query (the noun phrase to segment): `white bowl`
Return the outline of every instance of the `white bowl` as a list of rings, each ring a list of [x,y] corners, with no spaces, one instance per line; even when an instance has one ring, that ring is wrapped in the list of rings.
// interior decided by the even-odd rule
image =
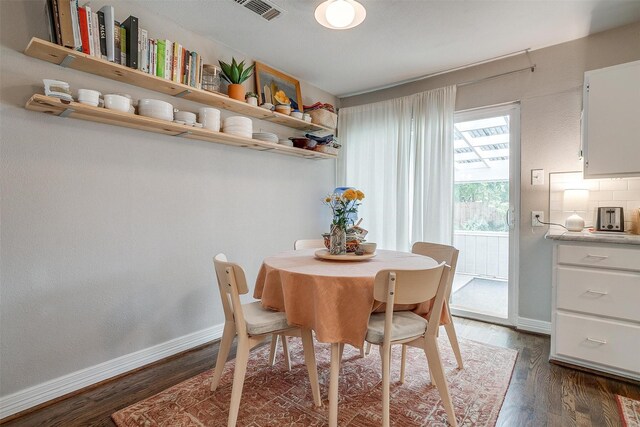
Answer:
[[[372,254],[376,251],[377,245],[376,243],[370,242],[364,242],[359,244],[359,248],[363,250],[365,254]]]
[[[290,116],[298,119],[302,119],[303,117],[303,113],[298,111],[292,111],[290,114]]]
[[[124,112],[129,112],[130,106],[130,99],[120,95],[112,94],[104,95],[104,107],[108,109],[113,110]]]
[[[139,115],[152,118],[169,121],[173,121],[173,112],[168,112],[148,110],[140,110],[139,108]]]
[[[250,118],[245,117],[241,116],[231,116],[233,117],[228,117],[223,120],[223,124],[224,123],[223,127],[229,125],[237,125],[252,126],[252,122]]]
[[[138,106],[139,110],[153,110],[155,111],[159,110],[163,111],[167,111],[173,115],[173,105],[167,102],[159,100],[151,99],[139,99]]]
[[[265,103],[261,105],[261,107],[268,110],[272,110],[274,106],[273,104],[269,103]]]
[[[177,120],[183,121],[188,124],[192,124],[196,122],[196,117],[195,113],[184,111],[178,111],[174,113],[174,119]]]
[[[93,106],[98,106],[100,99],[101,93],[97,91],[89,89],[79,89],[77,98],[80,103]]]

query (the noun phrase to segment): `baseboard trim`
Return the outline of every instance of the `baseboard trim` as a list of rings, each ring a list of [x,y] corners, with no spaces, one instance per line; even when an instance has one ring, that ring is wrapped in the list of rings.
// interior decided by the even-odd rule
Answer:
[[[196,347],[222,337],[223,323],[214,326],[179,337],[154,346],[131,353],[54,379],[0,398],[0,421],[12,415],[81,389],[139,368],[176,354]]]
[[[551,335],[551,322],[528,318],[518,317],[517,322],[516,329],[547,335]]]

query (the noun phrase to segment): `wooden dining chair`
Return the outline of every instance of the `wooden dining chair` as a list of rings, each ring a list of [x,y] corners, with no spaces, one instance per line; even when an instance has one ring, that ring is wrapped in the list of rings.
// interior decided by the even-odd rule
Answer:
[[[463,369],[463,362],[451,313],[449,306],[449,301],[458,260],[459,250],[452,246],[426,242],[416,242],[412,247],[412,253],[427,256],[434,259],[437,262],[444,262],[452,268],[449,274],[448,287],[445,297],[445,303],[447,308],[448,322],[444,326],[446,332],[459,369]],[[402,346],[401,361],[400,382],[404,384],[404,377],[406,361],[406,346]]]
[[[294,242],[294,250],[309,249],[320,249],[325,248],[324,241],[323,239],[301,239]]]
[[[272,334],[290,334],[302,337],[305,357],[315,405],[321,407],[320,393],[311,331],[289,326],[286,317],[285,313],[264,309],[258,301],[246,304],[240,304],[240,295],[247,294],[248,290],[245,273],[239,265],[228,262],[225,254],[218,254],[213,258],[225,319],[223,334],[219,349],[211,387],[212,392],[217,389],[234,337],[238,338],[235,369],[234,373],[228,422],[229,427],[235,426],[237,419],[249,354],[250,350]]]
[[[440,317],[447,288],[450,267],[443,262],[435,268],[420,270],[383,270],[377,273],[374,286],[374,300],[386,303],[385,313],[374,313],[370,316],[366,338],[366,341],[380,346],[382,362],[382,379],[383,427],[389,427],[389,394],[391,346],[395,344],[403,344],[423,349],[426,355],[429,370],[432,381],[438,390],[450,424],[455,427],[457,423],[437,344],[437,335]],[[426,301],[434,299],[434,305],[428,320],[410,311],[393,312],[393,304],[414,304]]]

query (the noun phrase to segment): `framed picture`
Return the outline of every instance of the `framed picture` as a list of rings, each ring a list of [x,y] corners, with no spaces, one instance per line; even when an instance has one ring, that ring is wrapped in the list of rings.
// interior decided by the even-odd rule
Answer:
[[[302,111],[302,100],[299,81],[292,77],[259,62],[255,62],[255,68],[256,92],[258,93],[260,104],[267,102],[275,105],[279,104],[278,98],[282,100],[282,93],[278,94],[281,91],[289,98],[292,109],[297,109]]]

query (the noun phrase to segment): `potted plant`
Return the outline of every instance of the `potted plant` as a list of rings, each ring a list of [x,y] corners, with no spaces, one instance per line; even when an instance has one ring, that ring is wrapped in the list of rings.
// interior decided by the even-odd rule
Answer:
[[[228,89],[228,93],[229,97],[241,101],[245,99],[245,90],[242,84],[245,81],[251,76],[255,63],[245,69],[245,61],[238,63],[233,57],[231,64],[229,64],[223,61],[219,61],[222,71],[222,78],[226,80],[229,84]]]
[[[258,94],[254,92],[249,92],[245,95],[246,101],[247,103],[251,105],[256,106],[258,105]]]

